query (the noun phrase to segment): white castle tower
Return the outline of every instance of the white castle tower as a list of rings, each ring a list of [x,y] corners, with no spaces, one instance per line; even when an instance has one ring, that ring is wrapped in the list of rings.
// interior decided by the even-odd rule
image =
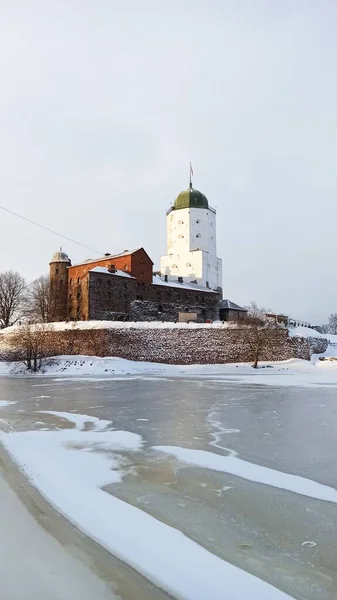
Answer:
[[[170,277],[183,277],[185,282],[196,282],[201,285],[217,290],[222,287],[222,260],[216,256],[216,211],[209,206],[206,196],[199,191],[194,189],[190,180],[189,188],[179,194],[174,203],[167,213],[167,255],[161,258],[161,273]]]

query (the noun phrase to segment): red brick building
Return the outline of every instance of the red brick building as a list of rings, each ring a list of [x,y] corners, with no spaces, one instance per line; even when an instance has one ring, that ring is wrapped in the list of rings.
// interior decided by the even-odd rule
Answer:
[[[157,320],[174,321],[178,319],[180,312],[196,312],[200,321],[218,318],[219,293],[199,285],[185,282],[180,278],[169,281],[167,277],[153,275],[153,263],[143,247],[115,255],[106,255],[102,258],[89,260],[73,266],[67,255],[61,251],[55,253],[50,263],[51,320],[56,321],[81,320]]]

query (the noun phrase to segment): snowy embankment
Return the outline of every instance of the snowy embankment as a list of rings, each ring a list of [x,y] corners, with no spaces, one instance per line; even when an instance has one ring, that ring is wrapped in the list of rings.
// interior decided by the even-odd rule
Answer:
[[[120,596],[115,595],[105,584],[80,558],[76,557],[46,530],[38,522],[27,509],[7,482],[0,476],[1,518],[0,523],[1,555],[0,566],[1,600],[70,600],[120,600]],[[48,518],[42,511],[39,515],[39,522],[42,516]],[[60,520],[56,526],[60,529]]]
[[[217,329],[222,328],[224,329],[236,327],[235,323],[217,321],[212,323],[196,323],[192,322],[188,323],[173,322],[169,321],[165,322],[159,321],[129,321],[125,322],[121,321],[116,321],[92,320],[90,321],[80,321],[54,322],[45,324],[45,328],[50,328],[55,331],[78,330],[117,329]],[[21,325],[15,325],[0,331],[0,336],[13,333],[19,329]]]
[[[295,327],[293,328],[289,328],[289,336],[293,337],[314,338],[318,338],[327,339],[329,343],[333,344],[337,344],[337,335],[331,334],[323,334],[313,329],[306,327]]]
[[[114,379],[122,377],[168,377],[209,378],[219,380],[232,380],[240,383],[292,386],[297,385],[308,387],[337,385],[337,362],[320,361],[318,356],[314,356],[311,362],[295,359],[279,362],[260,363],[259,369],[253,369],[251,365],[246,363],[239,363],[200,365],[168,365],[160,363],[139,362],[118,358],[104,358],[88,356],[59,356],[46,362],[41,372],[32,376],[36,377],[43,376],[80,378],[97,377],[108,379]],[[0,375],[27,375],[24,366],[13,363],[0,362]]]
[[[337,357],[337,335],[333,334],[322,334],[315,330],[310,328],[304,327],[298,327],[294,328],[289,328],[289,336],[294,337],[313,338],[327,340],[329,345],[326,350],[320,357],[330,358]],[[314,355],[312,361],[315,362],[317,361],[319,357]]]
[[[52,505],[80,529],[107,549],[174,597],[186,600],[222,600],[225,592],[227,600],[245,600],[252,597],[261,600],[289,600],[290,596],[252,575],[226,562],[192,540],[176,529],[167,525],[139,509],[113,496],[101,488],[105,485],[120,481],[123,476],[123,452],[139,452],[142,447],[142,437],[130,432],[108,430],[109,422],[83,415],[46,411],[60,419],[74,423],[76,428],[53,431],[32,431],[1,434],[1,441],[10,454],[33,484]],[[172,452],[172,448],[167,449],[160,450]],[[87,422],[92,429],[87,431]]]
[[[74,355],[58,356],[47,360],[37,375],[52,376],[87,377],[91,376],[109,378],[129,376],[204,377],[231,379],[240,382],[270,385],[299,385],[303,386],[332,385],[337,384],[337,362],[320,361],[319,358],[329,358],[337,356],[337,335],[321,334],[315,330],[304,327],[298,327],[289,329],[289,336],[310,337],[328,339],[330,344],[323,355],[313,355],[311,362],[295,359],[277,362],[260,363],[258,369],[252,369],[251,364],[246,363],[176,365],[139,361],[132,361],[116,357],[102,357]],[[228,324],[217,323],[211,324],[194,324],[150,322],[124,323],[109,321],[76,322],[76,328],[82,329],[137,328],[151,328],[155,329],[168,328],[211,328],[228,327]],[[17,363],[0,362],[0,375],[27,375],[25,367]],[[55,330],[64,330],[73,327],[73,323],[52,323]],[[4,343],[6,335],[14,331],[15,327],[0,332],[0,346],[2,337]]]

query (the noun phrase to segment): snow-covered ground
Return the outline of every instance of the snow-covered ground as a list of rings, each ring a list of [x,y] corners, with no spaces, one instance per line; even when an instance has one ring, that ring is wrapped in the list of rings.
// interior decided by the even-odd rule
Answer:
[[[125,322],[121,321],[116,321],[92,320],[90,321],[64,322],[47,323],[46,326],[51,328],[56,331],[61,331],[73,329],[87,330],[96,329],[187,329],[198,328],[196,329],[222,328],[235,327],[235,324],[231,323],[218,321],[211,323],[188,323],[152,321],[138,321],[134,322],[130,321]],[[0,336],[9,334],[15,332],[21,325],[14,325],[16,326],[9,327],[0,331]]]
[[[32,431],[3,433],[0,439],[7,450],[33,484],[50,503],[81,530],[160,587],[177,598],[189,600],[222,600],[225,593],[227,600],[244,600],[251,598],[262,600],[285,600],[291,597],[264,581],[226,562],[177,530],[156,519],[140,509],[117,498],[102,489],[107,484],[120,481],[123,476],[123,452],[140,452],[143,440],[139,435],[125,431],[111,431],[109,422],[79,414],[49,411],[58,420],[58,425],[65,421],[76,427],[49,431]],[[182,455],[171,447],[158,450],[177,454],[184,461],[190,461],[187,454]],[[192,460],[197,464],[201,459],[195,455]]]
[[[79,529],[172,596],[185,600],[223,599],[225,590],[227,600],[245,600],[251,598],[262,600],[284,600],[291,597],[258,578],[227,562],[230,558],[218,556],[180,531],[156,518],[147,512],[114,496],[102,488],[111,484],[121,482],[128,469],[128,456],[139,456],[143,448],[143,436],[127,431],[112,430],[113,422],[98,417],[59,410],[44,410],[36,409],[37,419],[48,415],[48,426],[55,423],[55,430],[14,431],[0,434],[0,441],[30,481],[52,505]],[[118,358],[103,358],[84,356],[61,356],[44,365],[45,372],[34,377],[48,376],[56,378],[58,382],[69,379],[117,379],[132,377],[149,379],[175,377],[218,380],[255,384],[313,387],[337,385],[337,362],[322,361],[315,355],[311,361],[293,360],[276,363],[262,363],[256,371],[249,364],[197,365],[182,366],[130,361]],[[226,456],[209,451],[178,446],[152,446],[151,450],[158,459],[173,456],[179,463],[232,475],[259,485],[286,490],[290,493],[337,504],[337,490],[292,472],[284,472],[246,461],[232,450]],[[0,363],[0,374],[9,376],[14,366],[10,364]],[[0,404],[0,410],[15,410],[10,405],[15,403],[4,400]],[[209,445],[221,448],[214,433],[215,440]],[[329,346],[326,355],[333,353],[333,347]],[[37,395],[36,399],[50,397]]]
[[[0,476],[1,517],[0,522],[0,537],[2,541],[0,548],[0,565],[1,599],[6,600],[67,600],[93,600],[120,600],[120,596],[115,595],[93,572],[90,568],[73,555],[65,548],[37,522],[4,479]]]
[[[117,357],[108,357],[104,358],[88,356],[58,356],[46,363],[39,375],[81,377],[92,377],[143,376],[148,375],[159,376],[208,377],[225,378],[252,383],[270,385],[299,385],[304,386],[329,385],[337,385],[337,362],[319,360],[319,358],[337,358],[337,335],[321,334],[315,330],[305,327],[289,328],[289,336],[324,338],[329,340],[329,345],[324,355],[313,355],[311,362],[295,359],[277,362],[260,363],[259,369],[252,369],[251,365],[246,363],[234,363],[218,365],[169,365],[158,363],[128,361]],[[219,322],[209,324],[145,322],[126,323],[110,321],[77,322],[75,326],[81,329],[118,328],[201,328],[215,328],[233,326],[227,323],[223,324]],[[0,362],[0,375],[24,374],[24,367],[10,363]],[[72,323],[52,323],[54,330],[62,330],[73,327]],[[0,345],[2,336],[5,341],[6,334],[14,331],[15,327],[0,331]]]
[[[306,327],[301,326],[299,327],[289,328],[289,334],[292,338],[294,336],[307,338],[311,337],[312,338],[319,338],[326,339],[332,343],[337,343],[337,335],[331,334],[324,334],[320,333],[314,329]]]
[[[89,321],[72,321],[48,323],[44,326],[49,327],[56,331],[62,331],[72,329],[90,330],[91,329],[179,329],[192,329],[194,328],[201,329],[235,328],[238,325],[234,322],[229,322],[215,321],[211,323],[177,323],[169,321],[165,322],[159,321],[127,321],[91,320]],[[289,336],[308,337],[318,337],[330,339],[337,342],[337,335],[327,334],[322,334],[314,329],[308,327],[301,326],[297,327],[289,327]],[[19,324],[0,330],[0,336],[9,334],[16,331],[20,326]]]
[[[129,376],[138,377],[150,376],[157,377],[183,377],[220,379],[222,378],[252,384],[278,385],[289,386],[299,385],[308,387],[337,385],[337,362],[320,361],[319,356],[314,355],[311,362],[297,359],[292,359],[287,361],[260,363],[259,369],[253,369],[249,363],[235,363],[216,365],[169,365],[158,363],[128,361],[120,358],[104,358],[88,356],[60,356],[45,364],[42,371],[33,377],[45,376],[79,378],[96,377],[112,378]],[[24,368],[12,363],[0,363],[0,375],[24,374]],[[329,357],[329,347],[326,353]]]

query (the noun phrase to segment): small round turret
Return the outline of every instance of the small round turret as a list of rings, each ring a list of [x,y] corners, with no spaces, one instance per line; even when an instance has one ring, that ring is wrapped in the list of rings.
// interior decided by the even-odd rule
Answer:
[[[68,267],[71,266],[71,262],[67,254],[62,251],[61,247],[59,251],[55,252],[49,264],[50,266],[50,310],[49,321],[64,321],[68,319]]]
[[[62,247],[60,250],[60,251],[55,252],[49,264],[56,263],[66,263],[71,264],[71,262],[67,254],[62,251]]]

